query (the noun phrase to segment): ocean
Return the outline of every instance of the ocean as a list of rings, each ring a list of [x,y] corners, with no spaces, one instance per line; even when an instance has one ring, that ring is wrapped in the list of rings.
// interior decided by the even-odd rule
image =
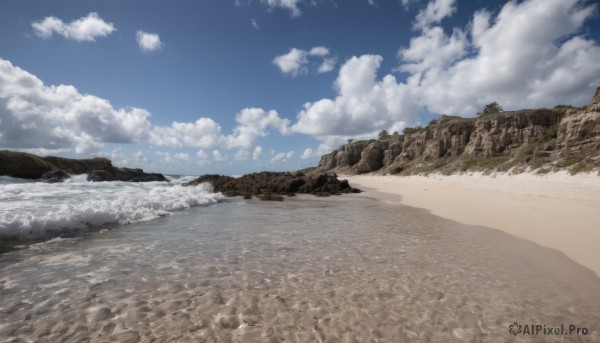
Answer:
[[[213,192],[209,184],[186,188],[178,185],[191,177],[172,177],[172,183],[88,183],[82,176],[55,185],[2,178],[0,182],[0,232],[5,250],[0,256],[0,342],[465,342],[543,341],[548,342],[591,342],[600,340],[600,280],[589,270],[572,262],[560,253],[489,228],[462,225],[416,209],[371,198],[370,192],[324,198],[296,196],[277,203],[226,197]],[[534,336],[528,326],[544,328]],[[543,333],[563,327],[561,335]],[[580,333],[567,335],[572,324]]]

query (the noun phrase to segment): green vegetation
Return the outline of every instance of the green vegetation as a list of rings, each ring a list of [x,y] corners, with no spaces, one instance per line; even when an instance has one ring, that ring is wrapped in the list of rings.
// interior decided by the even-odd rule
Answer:
[[[305,169],[298,170],[293,173],[297,174],[310,174],[316,172],[317,168],[318,167],[310,167],[306,168],[303,168]]]
[[[436,119],[431,120],[428,124],[428,126],[434,125],[438,124],[439,121]]]
[[[546,129],[544,133],[544,137],[545,141],[549,141],[552,139],[553,139],[557,138],[558,134],[559,126],[558,124],[553,124],[555,125],[550,126]]]
[[[584,139],[585,138],[591,137],[593,134],[595,127],[600,124],[600,120],[598,119],[594,119],[596,120],[589,120],[584,123],[583,126],[582,131]]]
[[[503,109],[501,105],[496,102],[492,102],[484,106],[483,110],[477,113],[478,116],[488,115],[503,112]]]
[[[423,130],[424,128],[420,125],[417,126],[413,128],[409,127],[404,128],[403,133],[404,135],[408,136],[412,134],[417,133]]]
[[[383,130],[379,133],[378,138],[379,136],[379,140],[385,140],[389,138],[390,136],[387,130]]]

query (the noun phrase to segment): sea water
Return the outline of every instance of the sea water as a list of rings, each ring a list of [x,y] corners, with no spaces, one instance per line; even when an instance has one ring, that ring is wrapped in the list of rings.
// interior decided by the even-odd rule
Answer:
[[[297,196],[278,203],[222,197],[205,186],[181,189],[175,184],[108,184],[74,185],[10,184],[24,193],[38,191],[41,197],[53,192],[44,203],[50,213],[30,214],[14,205],[21,218],[55,217],[62,207],[56,196],[82,215],[93,209],[109,219],[91,223],[88,219],[65,219],[51,229],[69,226],[63,223],[112,224],[36,244],[24,244],[0,256],[0,342],[175,342],[504,342],[508,341],[589,342],[599,341],[600,305],[600,280],[591,272],[561,254],[492,229],[466,226],[430,215],[422,210],[382,203],[363,194],[324,198]],[[588,335],[514,335],[508,330],[513,325],[575,326],[588,329]],[[147,215],[127,215],[126,210],[139,211],[140,206]],[[21,196],[21,201],[36,203],[35,196]],[[103,201],[100,206],[85,201]]]
[[[59,183],[46,183],[22,180],[8,177],[0,177],[0,239],[11,239],[26,240],[45,239],[69,235],[112,224],[120,225],[147,221],[191,207],[214,204],[223,198],[220,194],[213,193],[209,183],[193,187],[185,187],[180,184],[193,178],[191,177],[170,177],[170,182],[150,182],[144,183],[122,182],[88,182],[84,173]]]

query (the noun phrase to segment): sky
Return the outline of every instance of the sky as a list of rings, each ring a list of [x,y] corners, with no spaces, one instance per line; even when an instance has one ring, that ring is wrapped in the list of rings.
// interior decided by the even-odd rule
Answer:
[[[497,100],[506,110],[588,104],[600,80],[600,6],[596,0],[555,0],[489,1],[477,0],[188,0],[168,1],[136,0],[61,0],[53,1],[5,0],[0,3],[0,149],[17,150],[38,154],[80,158],[103,156],[111,159],[113,164],[169,174],[196,175],[211,173],[238,175],[262,170],[289,171],[317,165],[320,156],[352,139],[371,139],[382,129],[402,132],[403,128],[424,125],[443,114],[472,117],[486,104]]]

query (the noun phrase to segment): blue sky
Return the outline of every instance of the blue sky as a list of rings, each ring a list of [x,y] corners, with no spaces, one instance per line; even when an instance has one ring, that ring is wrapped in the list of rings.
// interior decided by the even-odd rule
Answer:
[[[117,165],[140,167],[146,170],[180,174],[221,173],[235,175],[261,170],[293,170],[317,164],[319,156],[351,139],[371,138],[382,129],[401,131],[404,127],[424,124],[442,114],[473,116],[486,102],[499,101],[506,110],[567,104],[580,105],[587,103],[600,82],[600,24],[598,3],[584,0],[470,1],[442,0],[362,0],[340,1],[327,0],[87,1],[49,1],[7,0],[0,3],[0,148],[71,157],[108,156]]]

